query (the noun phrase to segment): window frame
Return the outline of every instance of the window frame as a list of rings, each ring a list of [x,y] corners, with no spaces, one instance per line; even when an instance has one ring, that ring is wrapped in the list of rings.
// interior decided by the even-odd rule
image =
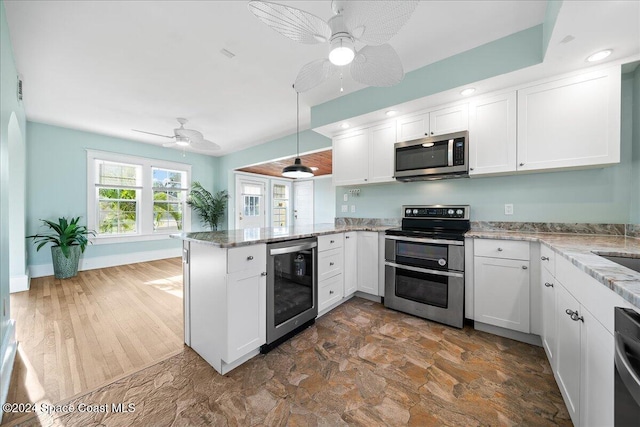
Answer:
[[[97,218],[98,200],[96,189],[97,185],[97,175],[96,160],[141,166],[141,185],[139,189],[137,228],[137,233],[117,235],[97,235],[90,240],[95,244],[103,244],[133,242],[167,239],[169,235],[181,232],[187,232],[191,230],[191,208],[184,202],[182,230],[160,231],[154,231],[154,202],[153,169],[163,169],[186,173],[187,188],[182,190],[186,196],[191,188],[191,165],[184,163],[175,162],[87,149],[87,227],[92,230],[98,230]]]

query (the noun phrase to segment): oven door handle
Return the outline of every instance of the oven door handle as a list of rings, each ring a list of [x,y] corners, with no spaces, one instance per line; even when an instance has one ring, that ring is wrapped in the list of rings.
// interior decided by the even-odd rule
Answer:
[[[308,250],[317,247],[317,242],[312,242],[304,244],[282,247],[284,248],[269,249],[269,255],[279,255],[283,254],[299,252],[299,251]]]
[[[461,278],[465,277],[463,273],[444,271],[434,270],[416,267],[403,265],[387,261],[384,265],[400,269],[429,274],[435,275]]]
[[[408,237],[400,236],[386,235],[385,239],[391,240],[412,242],[430,244],[438,244],[449,245],[464,246],[464,241],[448,240],[421,238]]]
[[[636,354],[640,355],[640,346],[639,344],[628,339],[622,334],[619,332],[615,332],[615,366],[623,382],[625,387],[636,402],[640,407],[640,373],[636,372],[635,371],[629,360],[625,347],[629,347]]]

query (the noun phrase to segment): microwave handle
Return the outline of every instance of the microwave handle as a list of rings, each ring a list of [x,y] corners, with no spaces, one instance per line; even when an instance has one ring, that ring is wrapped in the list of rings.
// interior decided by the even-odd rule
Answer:
[[[453,151],[454,141],[453,139],[449,139],[448,144],[448,166],[453,166]]]

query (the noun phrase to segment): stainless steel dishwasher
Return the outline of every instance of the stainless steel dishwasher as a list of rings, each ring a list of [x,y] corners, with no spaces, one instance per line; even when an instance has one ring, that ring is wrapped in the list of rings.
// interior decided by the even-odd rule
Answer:
[[[615,411],[614,420],[616,427],[631,426],[637,427],[640,423],[640,314],[630,309],[615,307],[615,388],[614,405]]]
[[[307,238],[269,244],[267,246],[267,306],[266,310],[267,318],[266,344],[260,348],[264,354],[298,332],[314,323],[318,313],[317,268],[317,238]]]

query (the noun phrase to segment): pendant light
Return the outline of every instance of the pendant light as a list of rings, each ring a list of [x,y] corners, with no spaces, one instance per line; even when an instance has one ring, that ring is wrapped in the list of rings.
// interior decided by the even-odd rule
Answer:
[[[297,154],[293,165],[286,166],[282,171],[282,176],[289,178],[308,178],[314,176],[313,171],[308,167],[302,164],[302,162],[299,156],[299,138],[300,134],[299,127],[299,92],[296,91],[297,107],[297,114],[296,118],[297,122],[296,131],[296,136]]]

